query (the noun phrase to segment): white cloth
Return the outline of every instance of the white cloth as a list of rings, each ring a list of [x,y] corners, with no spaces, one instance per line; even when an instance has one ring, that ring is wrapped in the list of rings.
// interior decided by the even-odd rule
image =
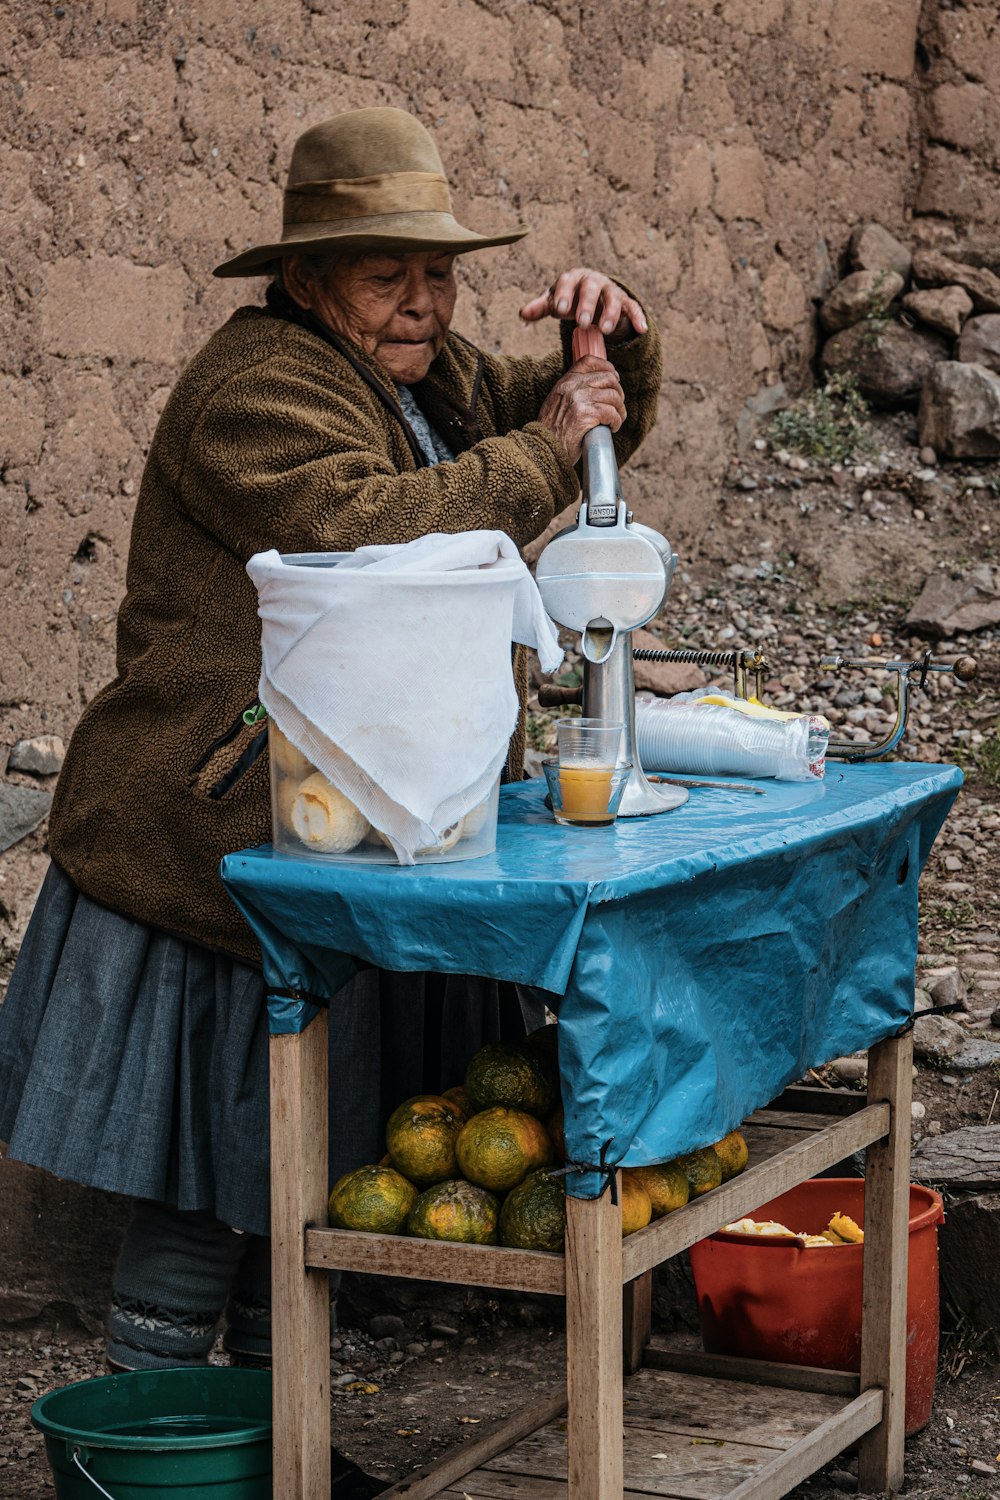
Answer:
[[[513,541],[500,530],[432,534],[405,545],[365,547],[337,557],[335,566],[304,565],[273,550],[252,556],[246,568],[258,591],[262,634],[261,703],[288,739],[387,836],[403,864],[486,797],[503,765],[519,708],[510,659],[511,640],[536,648],[544,671],[555,671],[563,658],[556,631],[544,610],[539,592]]]

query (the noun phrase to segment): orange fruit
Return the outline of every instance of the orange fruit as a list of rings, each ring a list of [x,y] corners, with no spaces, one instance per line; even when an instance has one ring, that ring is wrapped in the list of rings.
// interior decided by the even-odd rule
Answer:
[[[455,1144],[463,1122],[459,1111],[454,1103],[443,1096],[414,1096],[396,1108],[390,1117],[386,1129],[386,1144],[394,1167],[417,1186],[422,1188],[456,1176]]]
[[[645,1227],[650,1223],[652,1215],[651,1201],[645,1189],[629,1170],[623,1170],[621,1180],[622,1234],[626,1236]]]
[[[537,1051],[515,1047],[502,1043],[491,1043],[480,1049],[473,1057],[467,1069],[464,1086],[476,1112],[496,1107],[503,1107],[524,1111],[540,1118],[549,1114],[557,1102],[558,1092],[551,1068]]]
[[[653,1219],[657,1219],[685,1205],[690,1198],[690,1184],[685,1173],[675,1161],[648,1167],[628,1169],[633,1177],[644,1189],[650,1198]]]
[[[406,1230],[409,1235],[423,1239],[492,1245],[497,1244],[498,1201],[492,1194],[466,1181],[451,1180],[435,1184],[418,1196],[406,1219]]]
[[[463,1122],[468,1120],[475,1111],[464,1087],[460,1085],[444,1090],[442,1097],[450,1101],[459,1110]]]
[[[398,1234],[417,1199],[417,1189],[392,1167],[364,1166],[342,1176],[334,1186],[329,1199],[330,1225],[337,1228],[385,1234]]]
[[[691,1198],[698,1197],[719,1186],[723,1180],[721,1160],[713,1148],[709,1146],[678,1157],[675,1164],[686,1174],[690,1186]]]
[[[566,1219],[565,1192],[562,1181],[543,1169],[531,1173],[507,1195],[501,1208],[499,1224],[500,1243],[508,1247],[545,1251],[563,1251]]]
[[[742,1172],[747,1166],[749,1155],[747,1142],[739,1130],[733,1130],[719,1141],[713,1144],[713,1149],[719,1157],[722,1169],[722,1180],[727,1181]]]
[[[459,1168],[470,1182],[495,1192],[506,1192],[522,1181],[528,1173],[551,1163],[553,1159],[552,1145],[547,1132],[541,1122],[528,1113],[502,1107],[494,1107],[478,1113],[463,1126],[457,1141],[456,1152]]]

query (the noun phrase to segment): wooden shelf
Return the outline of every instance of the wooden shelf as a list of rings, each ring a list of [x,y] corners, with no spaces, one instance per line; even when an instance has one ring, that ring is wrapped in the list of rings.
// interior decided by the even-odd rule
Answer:
[[[624,1392],[624,1495],[654,1495],[666,1500],[762,1500],[791,1488],[882,1420],[882,1393],[878,1390],[846,1396],[778,1385],[767,1385],[645,1367],[626,1381]],[[564,1500],[567,1494],[567,1422],[558,1412],[515,1441],[503,1427],[450,1455],[450,1465],[402,1482],[387,1492],[384,1500],[428,1500],[437,1493],[453,1500]]]
[[[324,1271],[338,1269],[564,1295],[567,1303],[567,1384],[386,1491],[386,1500],[464,1500],[611,1500],[652,1495],[667,1500],[777,1500],[854,1442],[858,1442],[860,1493],[895,1493],[902,1485],[906,1275],[912,1034],[887,1038],[870,1049],[867,1097],[789,1092],[745,1123],[751,1158],[745,1173],[623,1241],[620,1211],[607,1192],[597,1199],[567,1198],[566,1255],[444,1243],[317,1228],[326,1204],[327,1020],[322,1012],[303,1033],[271,1037],[272,1283],[275,1314],[274,1483],[283,1500],[325,1500],[329,1493],[329,1321]],[[651,1271],[658,1263],[865,1147],[867,1151],[861,1375],[664,1350],[651,1342]]]
[[[862,1108],[849,1115],[759,1110],[745,1126],[751,1161],[743,1174],[624,1240],[622,1280],[627,1283],[726,1224],[751,1212],[761,1204],[885,1135],[888,1128],[889,1106],[881,1102]],[[564,1255],[430,1241],[313,1227],[306,1232],[305,1264],[313,1269],[344,1270],[565,1296],[566,1274]]]

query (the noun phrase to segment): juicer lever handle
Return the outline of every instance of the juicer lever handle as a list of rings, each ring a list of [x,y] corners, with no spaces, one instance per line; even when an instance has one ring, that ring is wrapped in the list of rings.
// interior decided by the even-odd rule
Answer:
[[[587,511],[587,523],[592,526],[612,526],[616,523],[621,492],[620,481],[611,430],[606,426],[596,426],[584,435],[582,446],[583,480],[582,489]],[[572,339],[572,350],[575,361],[590,355],[606,359],[606,344],[600,330],[591,325],[586,328],[574,327]]]
[[[553,708],[571,705],[581,705],[583,693],[582,685],[573,686],[552,684],[541,684],[537,691],[537,700],[541,708]]]

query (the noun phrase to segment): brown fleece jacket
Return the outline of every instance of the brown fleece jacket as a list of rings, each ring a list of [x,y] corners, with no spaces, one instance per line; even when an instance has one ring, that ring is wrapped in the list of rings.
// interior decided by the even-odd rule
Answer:
[[[221,856],[271,838],[265,728],[243,724],[242,713],[256,701],[261,655],[256,593],[244,565],[258,551],[350,550],[365,544],[406,542],[429,532],[502,528],[522,547],[578,494],[578,479],[559,440],[535,419],[544,398],[567,364],[564,351],[540,359],[485,356],[452,334],[416,394],[453,449],[465,447],[454,463],[420,467],[403,425],[393,414],[395,389],[382,369],[353,345],[336,348],[317,333],[259,307],[243,307],[217,332],[184,371],[161,417],[148,457],[132,529],[125,599],[118,614],[117,677],[88,705],[73,736],[54,800],[49,834],[52,856],[87,896],[119,912],[251,962],[260,960],[254,936],[227,895],[217,872]],[[632,452],[654,422],[661,370],[658,335],[653,331],[613,350],[630,414],[616,441],[622,459]]]

